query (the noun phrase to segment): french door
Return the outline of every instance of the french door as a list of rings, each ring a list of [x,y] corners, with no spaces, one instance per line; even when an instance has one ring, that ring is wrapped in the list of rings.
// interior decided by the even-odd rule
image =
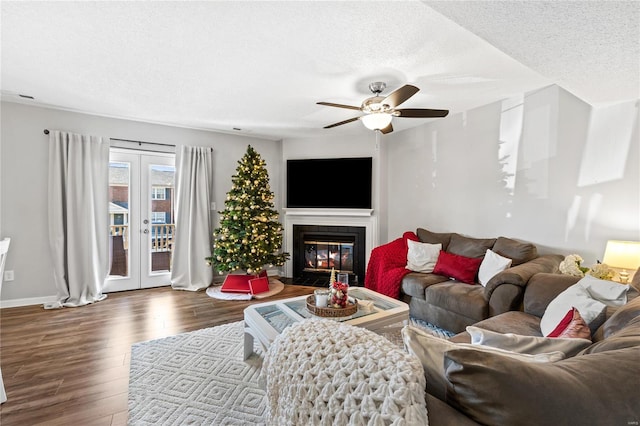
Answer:
[[[110,252],[111,263],[109,276],[102,291],[109,292],[138,289],[169,285],[175,225],[175,154],[152,154],[112,148],[110,155],[109,180]]]

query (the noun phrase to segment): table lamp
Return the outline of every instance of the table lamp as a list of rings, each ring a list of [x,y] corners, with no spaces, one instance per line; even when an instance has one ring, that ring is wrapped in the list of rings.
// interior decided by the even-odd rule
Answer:
[[[620,277],[620,282],[624,284],[628,283],[629,277],[629,270],[636,271],[640,266],[640,242],[634,241],[630,241],[608,240],[606,247],[603,262],[609,266],[621,270],[619,273]]]

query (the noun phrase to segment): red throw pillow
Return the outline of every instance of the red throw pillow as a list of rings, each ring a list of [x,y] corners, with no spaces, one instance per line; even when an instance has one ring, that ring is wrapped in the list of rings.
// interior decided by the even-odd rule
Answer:
[[[465,283],[474,284],[476,276],[483,258],[470,258],[443,251],[441,251],[433,271],[434,274],[442,275],[450,277]]]
[[[582,338],[591,340],[591,334],[590,329],[576,308],[572,307],[563,318],[551,333],[550,333],[545,337],[579,338]]]

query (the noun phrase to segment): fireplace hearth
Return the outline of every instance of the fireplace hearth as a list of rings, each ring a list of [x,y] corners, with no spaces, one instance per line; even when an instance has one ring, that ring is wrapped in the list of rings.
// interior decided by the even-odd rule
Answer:
[[[293,283],[300,284],[322,286],[328,285],[331,271],[349,273],[349,286],[360,286],[364,285],[365,251],[365,227],[353,226],[328,226],[306,225],[293,225]]]

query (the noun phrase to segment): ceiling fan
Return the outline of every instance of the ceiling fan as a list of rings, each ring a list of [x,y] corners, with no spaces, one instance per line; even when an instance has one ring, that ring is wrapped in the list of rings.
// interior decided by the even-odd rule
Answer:
[[[385,97],[379,95],[386,87],[386,83],[382,82],[374,82],[369,84],[369,88],[374,95],[364,100],[360,107],[326,102],[317,102],[318,105],[330,106],[362,111],[364,115],[328,125],[323,128],[327,129],[346,124],[360,119],[366,127],[372,130],[380,130],[384,135],[393,131],[392,121],[392,117],[421,118],[432,118],[445,117],[450,112],[447,110],[410,108],[402,109],[397,109],[398,106],[407,100],[418,92],[420,89],[412,85],[405,85]]]

